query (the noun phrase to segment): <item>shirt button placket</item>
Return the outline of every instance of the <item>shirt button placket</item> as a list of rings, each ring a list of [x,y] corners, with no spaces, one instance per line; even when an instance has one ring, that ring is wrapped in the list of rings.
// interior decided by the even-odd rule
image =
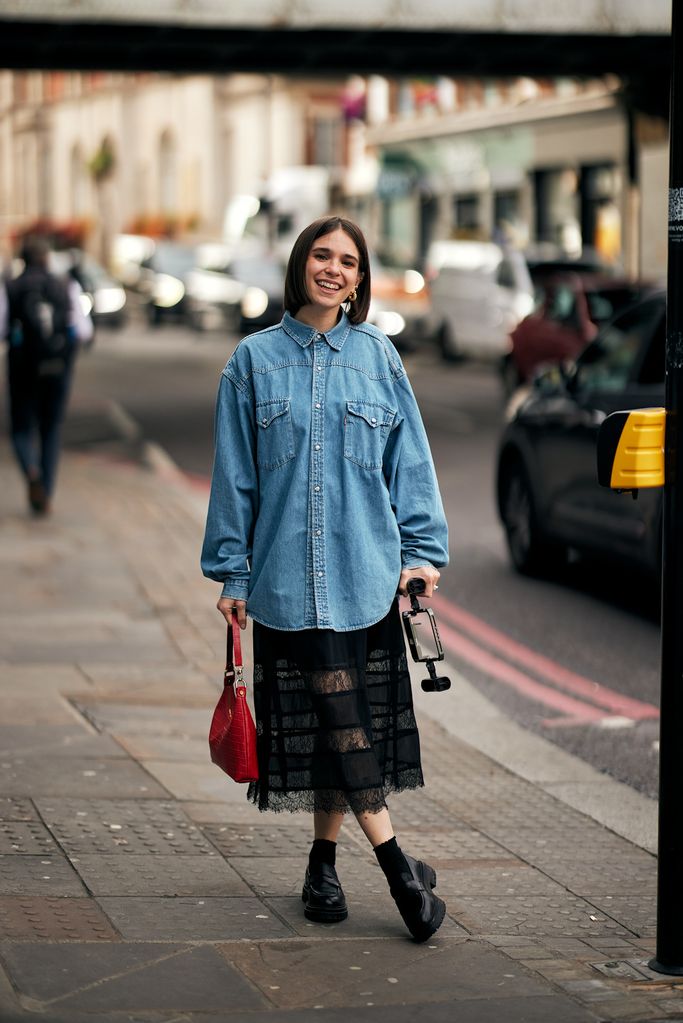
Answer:
[[[314,372],[313,377],[313,387],[312,430],[311,434],[312,450],[311,454],[312,472],[311,478],[313,494],[312,534],[310,540],[313,550],[314,586],[317,627],[328,627],[328,612],[325,557],[324,532],[324,417],[325,379],[323,356],[325,341],[317,334],[313,347]]]

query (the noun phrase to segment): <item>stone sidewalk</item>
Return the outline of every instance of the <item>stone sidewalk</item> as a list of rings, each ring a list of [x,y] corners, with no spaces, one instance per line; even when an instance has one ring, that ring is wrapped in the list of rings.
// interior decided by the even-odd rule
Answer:
[[[178,478],[110,458],[70,454],[64,460],[56,511],[49,520],[32,520],[25,511],[23,491],[4,445],[0,450],[0,559],[4,582],[0,596],[0,1021],[42,1019],[48,1023],[238,1021],[359,1020],[557,1023],[683,1019],[683,997],[673,981],[650,972],[645,965],[653,950],[655,862],[650,854],[506,769],[423,715],[421,729],[427,789],[393,798],[391,813],[402,846],[435,865],[449,916],[428,946],[409,940],[370,850],[355,824],[344,827],[337,861],[351,910],[347,922],[318,926],[304,919],[299,889],[311,835],[306,817],[260,815],[208,759],[207,728],[221,682],[224,634],[215,607],[216,587],[201,578],[198,567],[202,501]]]

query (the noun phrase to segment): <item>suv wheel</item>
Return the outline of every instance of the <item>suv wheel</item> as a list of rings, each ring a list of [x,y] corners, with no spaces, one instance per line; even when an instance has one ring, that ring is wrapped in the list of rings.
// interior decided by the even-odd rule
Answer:
[[[561,546],[546,539],[539,528],[532,492],[525,470],[519,462],[509,464],[503,476],[501,491],[501,516],[503,521],[510,558],[517,572],[528,575],[548,575],[564,561],[565,551]]]

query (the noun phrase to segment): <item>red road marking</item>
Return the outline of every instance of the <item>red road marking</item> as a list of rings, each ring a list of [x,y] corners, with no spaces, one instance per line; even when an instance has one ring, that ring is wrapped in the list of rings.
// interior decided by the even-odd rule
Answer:
[[[604,708],[613,714],[628,717],[635,720],[659,719],[659,709],[653,705],[621,694],[567,669],[546,657],[517,642],[475,616],[437,594],[432,602],[439,614],[474,637],[518,664],[529,669],[548,681],[573,694],[588,700],[594,705]]]
[[[447,625],[439,624],[439,632],[442,640],[449,650],[469,663],[516,690],[526,697],[561,712],[564,716],[586,722],[602,720],[606,717],[604,711],[542,684],[495,656]]]

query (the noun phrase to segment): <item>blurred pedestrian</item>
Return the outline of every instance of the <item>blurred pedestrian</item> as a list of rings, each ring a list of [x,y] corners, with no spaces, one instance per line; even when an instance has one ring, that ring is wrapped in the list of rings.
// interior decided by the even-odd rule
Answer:
[[[55,485],[61,438],[61,428],[67,405],[78,343],[87,341],[92,335],[92,321],[84,315],[79,303],[80,287],[75,280],[65,281],[48,271],[49,245],[41,237],[28,237],[24,243],[21,255],[24,262],[23,272],[7,285],[8,310],[2,334],[8,338],[8,378],[11,440],[16,458],[27,482],[29,504],[34,514],[43,515],[49,513]]]
[[[247,793],[261,810],[312,811],[315,831],[302,893],[306,918],[327,923],[344,919],[348,909],[335,867],[336,840],[346,813],[351,810],[372,845],[406,925],[417,940],[427,940],[442,923],[446,905],[432,891],[437,879],[431,867],[403,852],[396,841],[386,801],[387,794],[424,785],[419,744],[397,598],[412,577],[423,578],[430,596],[448,559],[446,522],[424,427],[401,360],[389,340],[365,320],[370,302],[370,269],[366,241],[355,223],[333,216],[310,224],[295,242],[287,269],[282,323],[242,340],[223,371],[217,401],[213,479],[202,558],[203,573],[224,585],[218,608],[228,621],[235,607],[242,629],[248,612],[253,621],[254,695],[258,734],[259,779]]]

